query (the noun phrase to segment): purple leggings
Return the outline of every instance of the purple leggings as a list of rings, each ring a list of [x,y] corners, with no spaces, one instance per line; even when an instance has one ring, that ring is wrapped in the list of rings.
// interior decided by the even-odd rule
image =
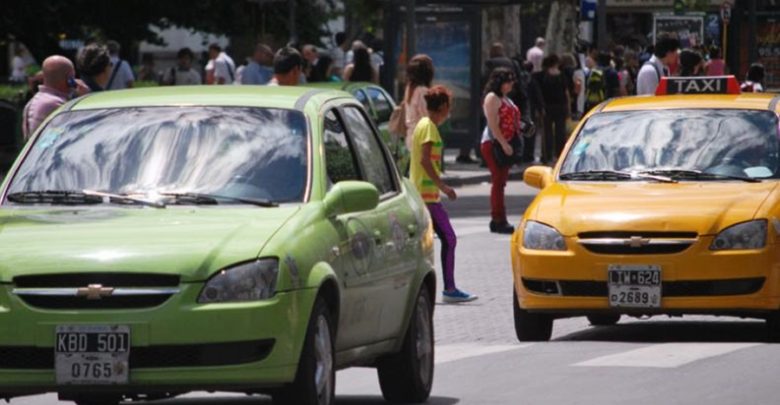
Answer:
[[[441,203],[427,203],[426,205],[432,219],[434,230],[441,242],[441,258],[444,283],[444,290],[451,290],[455,289],[454,273],[455,259],[455,250],[457,243],[457,238],[451,224],[447,211]]]

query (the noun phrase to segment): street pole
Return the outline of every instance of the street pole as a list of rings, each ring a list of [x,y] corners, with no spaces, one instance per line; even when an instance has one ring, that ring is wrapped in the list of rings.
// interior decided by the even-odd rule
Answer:
[[[597,9],[597,45],[599,50],[607,50],[607,25],[606,0],[598,0]]]
[[[406,30],[406,58],[407,64],[416,51],[415,28],[415,0],[406,0],[405,4],[406,10],[406,17],[405,22]]]

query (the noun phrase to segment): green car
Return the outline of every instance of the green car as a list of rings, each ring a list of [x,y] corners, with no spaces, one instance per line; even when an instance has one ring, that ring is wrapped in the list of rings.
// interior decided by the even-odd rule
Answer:
[[[381,87],[375,84],[367,82],[319,82],[306,84],[309,87],[342,90],[350,93],[361,103],[372,118],[379,129],[383,140],[393,156],[398,168],[404,168],[408,166],[409,158],[409,154],[402,138],[391,134],[388,129],[388,125],[390,117],[396,105],[396,103],[391,95]]]
[[[436,290],[433,266],[433,231],[425,206],[412,184],[400,177],[365,108],[346,92],[303,88],[240,86],[202,86],[115,91],[93,94],[64,105],[34,134],[3,183],[0,210],[0,399],[52,391],[79,404],[115,404],[123,399],[144,400],[170,397],[190,391],[212,390],[270,394],[278,404],[333,404],[336,370],[352,366],[376,366],[384,398],[396,402],[423,402],[429,397],[433,375],[433,302]]]

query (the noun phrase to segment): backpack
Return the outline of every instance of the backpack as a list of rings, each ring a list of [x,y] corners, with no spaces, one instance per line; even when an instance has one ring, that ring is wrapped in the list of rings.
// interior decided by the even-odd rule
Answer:
[[[586,81],[586,104],[589,106],[594,106],[606,100],[605,92],[606,90],[606,84],[603,70],[598,68],[593,68],[588,75]]]
[[[754,92],[754,83],[750,81],[747,81],[743,83],[740,88],[740,91],[746,93],[750,93]]]

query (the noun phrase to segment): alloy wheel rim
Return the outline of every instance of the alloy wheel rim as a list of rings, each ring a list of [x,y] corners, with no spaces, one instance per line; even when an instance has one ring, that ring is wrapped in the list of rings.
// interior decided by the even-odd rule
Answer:
[[[419,366],[420,380],[427,388],[431,382],[434,352],[433,351],[433,339],[430,318],[430,314],[426,299],[423,296],[418,299],[416,314],[416,349],[417,359]]]
[[[327,320],[324,315],[320,315],[317,320],[317,331],[314,338],[314,350],[316,363],[315,378],[315,386],[317,391],[318,403],[323,404],[329,404],[332,396],[333,361],[331,337],[329,325]]]

